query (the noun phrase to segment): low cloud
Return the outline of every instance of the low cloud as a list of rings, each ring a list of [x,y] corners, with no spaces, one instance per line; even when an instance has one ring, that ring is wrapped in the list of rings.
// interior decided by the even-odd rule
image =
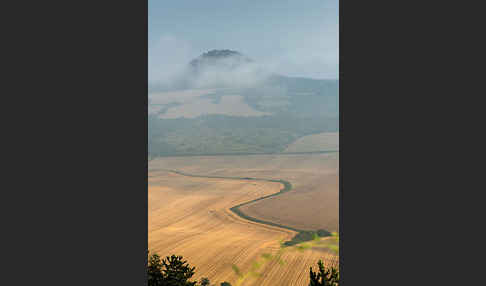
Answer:
[[[149,45],[148,54],[148,69],[149,67],[148,77],[150,83],[157,83],[166,85],[169,84],[178,78],[185,70],[187,64],[194,56],[195,52],[187,41],[185,41],[172,35],[164,35],[158,39],[151,45]]]
[[[247,63],[241,64],[230,58],[219,59],[217,64],[206,66],[195,74],[189,65],[190,61],[207,51],[196,50],[188,41],[172,35],[164,35],[149,45],[148,59],[149,63],[149,86],[153,89],[174,89],[220,87],[224,86],[235,87],[253,86],[263,82],[270,74],[277,74],[300,77],[321,78],[337,78],[338,70],[338,61],[335,55],[337,48],[330,43],[321,43],[321,39],[314,37],[308,41],[308,45],[300,45],[285,51],[281,51],[271,56],[263,57],[258,60]],[[315,51],[316,46],[326,49]],[[245,55],[251,59],[253,55]],[[244,53],[246,51],[238,51]]]

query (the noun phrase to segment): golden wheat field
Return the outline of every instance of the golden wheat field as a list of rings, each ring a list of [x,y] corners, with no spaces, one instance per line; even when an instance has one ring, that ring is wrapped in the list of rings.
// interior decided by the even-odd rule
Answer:
[[[324,229],[331,231],[339,231],[339,156],[337,152],[328,154],[305,154],[229,156],[172,157],[162,158],[151,161],[148,170],[173,169],[192,174],[234,177],[246,177],[270,179],[282,179],[290,182],[294,188],[290,191],[278,196],[259,201],[241,208],[244,212],[253,217],[296,228],[309,230]]]
[[[280,183],[261,181],[188,177],[166,171],[164,169],[175,169],[189,173],[203,175],[266,178],[280,178],[290,181],[294,187],[292,191],[276,197],[260,201],[241,208],[248,215],[300,228],[337,230],[338,195],[329,195],[337,192],[337,155],[329,154],[311,155],[285,155],[178,157],[160,158],[149,162],[149,185],[148,198],[149,204],[148,225],[149,249],[163,256],[174,254],[181,255],[192,265],[197,267],[195,278],[208,277],[213,284],[227,281],[236,286],[238,277],[231,266],[236,265],[243,274],[250,271],[263,254],[276,254],[280,248],[279,241],[291,239],[296,233],[288,230],[247,221],[233,214],[229,209],[235,205],[277,192],[283,187]],[[263,263],[260,270],[261,276],[250,277],[240,285],[308,285],[308,268],[315,265],[318,260],[328,257],[329,253],[315,247],[302,251],[290,250],[282,254],[283,266],[277,259]],[[323,207],[327,204],[332,206],[332,211]]]
[[[149,171],[149,235],[149,249],[160,254],[161,256],[174,254],[181,255],[192,265],[197,266],[195,278],[208,277],[213,283],[227,281],[233,284],[237,281],[237,276],[231,267],[236,264],[242,272],[247,272],[263,253],[276,253],[279,248],[279,240],[289,240],[295,233],[291,231],[254,223],[241,219],[228,210],[231,206],[268,194],[277,192],[283,186],[278,183],[255,181],[223,179],[193,178],[163,171]],[[262,276],[249,278],[241,285],[308,285],[308,269],[327,254],[321,250],[308,249],[302,252],[290,251],[282,254],[283,266],[277,261],[271,261],[261,268]]]

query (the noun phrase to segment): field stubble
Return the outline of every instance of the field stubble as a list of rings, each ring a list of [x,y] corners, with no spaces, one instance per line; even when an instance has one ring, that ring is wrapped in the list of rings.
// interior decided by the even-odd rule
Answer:
[[[332,231],[337,229],[337,216],[325,219],[332,211],[324,210],[325,199],[335,198],[327,203],[336,206],[332,210],[337,212],[337,194],[334,198],[330,193],[337,192],[337,183],[332,182],[337,176],[337,155],[325,155],[249,156],[239,157],[231,156],[163,158],[150,161],[149,169],[149,249],[163,256],[173,254],[183,255],[196,269],[197,278],[205,276],[218,283],[224,281],[234,282],[238,279],[231,266],[236,264],[243,272],[251,268],[252,264],[264,253],[276,253],[279,249],[279,241],[291,239],[296,233],[292,231],[251,222],[237,216],[229,210],[232,206],[277,192],[284,186],[274,182],[188,177],[160,170],[169,168],[202,175],[251,177],[273,179],[287,179],[294,185],[294,190],[279,196],[254,203],[242,209],[247,214],[258,218],[296,227],[313,229],[324,228]],[[315,266],[317,261],[330,255],[320,249],[309,249],[304,251],[287,251],[281,256],[285,264],[281,265],[276,261],[271,261],[262,268],[262,276],[249,279],[242,285],[308,285],[308,267]],[[327,264],[336,264],[331,257]],[[331,189],[326,192],[326,186]]]
[[[267,179],[283,179],[290,182],[294,186],[292,190],[281,195],[263,200],[241,207],[242,212],[259,219],[293,227],[299,229],[311,230],[324,229],[331,231],[339,231],[339,169],[338,152],[330,154],[273,155],[225,156],[170,157],[156,159],[150,163],[149,170],[172,169],[194,174],[213,176],[240,177],[247,177]]]

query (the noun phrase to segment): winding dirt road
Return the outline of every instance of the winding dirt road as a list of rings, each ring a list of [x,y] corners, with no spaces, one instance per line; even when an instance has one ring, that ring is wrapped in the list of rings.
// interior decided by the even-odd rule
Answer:
[[[264,253],[275,253],[279,248],[279,241],[291,239],[297,233],[291,230],[247,220],[236,215],[231,208],[265,197],[277,194],[285,187],[283,183],[269,180],[246,178],[232,178],[189,176],[164,170],[149,171],[149,249],[163,256],[172,254],[183,255],[191,265],[196,266],[196,278],[207,277],[214,283],[225,281],[233,283],[238,279],[231,266],[236,264],[243,273],[251,268],[252,264]],[[303,252],[288,252],[282,257],[286,264],[282,265],[275,261],[267,265],[262,270],[262,275],[246,281],[245,285],[308,285],[308,269],[326,254],[321,251],[311,249]]]

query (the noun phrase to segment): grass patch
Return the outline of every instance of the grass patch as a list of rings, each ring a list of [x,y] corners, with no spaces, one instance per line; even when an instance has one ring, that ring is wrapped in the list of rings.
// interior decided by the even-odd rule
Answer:
[[[331,232],[321,229],[320,230],[314,231],[301,231],[292,238],[292,240],[284,242],[283,245],[286,246],[293,246],[303,242],[311,241],[317,239],[315,238],[331,236]]]

